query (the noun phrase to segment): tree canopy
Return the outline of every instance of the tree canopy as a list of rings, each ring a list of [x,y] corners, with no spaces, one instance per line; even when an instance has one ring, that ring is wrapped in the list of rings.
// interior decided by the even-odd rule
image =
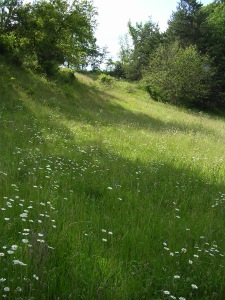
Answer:
[[[145,71],[144,79],[147,89],[153,98],[167,102],[178,104],[183,102],[191,104],[202,103],[208,96],[210,92],[210,84],[213,74],[212,70],[209,66],[209,57],[200,55],[195,46],[192,45],[182,49],[176,41],[174,44],[164,45],[160,46],[153,54],[151,57],[149,66]]]
[[[137,23],[133,27],[129,21],[128,26],[128,33],[132,41],[132,46],[126,48],[126,43],[121,48],[121,54],[126,53],[126,60],[122,59],[120,66],[126,78],[130,80],[141,80],[146,83],[147,90],[158,99],[169,102],[184,103],[195,103],[198,105],[203,103],[221,108],[225,108],[225,6],[225,0],[214,0],[211,4],[204,6],[199,0],[180,0],[168,23],[168,28],[164,33],[160,32],[158,25],[152,22],[151,20],[145,23]]]
[[[29,61],[36,62],[37,67],[49,74],[54,73],[58,66],[66,62],[75,67],[87,64],[91,57],[96,56],[100,53],[97,47],[94,32],[96,28],[96,20],[95,18],[97,13],[91,1],[85,0],[74,0],[71,2],[62,0],[38,1],[32,4],[14,0],[6,0],[0,3],[0,53],[5,54],[10,53],[17,57],[20,61]]]
[[[124,39],[121,48],[120,57],[123,57],[124,71],[127,78],[133,80],[140,80],[142,76],[142,72],[144,68],[148,63],[150,54],[157,48],[161,40],[161,36],[158,25],[150,20],[144,24],[142,23],[136,23],[135,27],[129,21],[128,26],[129,30],[129,34],[131,38],[133,47],[131,48],[128,42],[128,38]]]

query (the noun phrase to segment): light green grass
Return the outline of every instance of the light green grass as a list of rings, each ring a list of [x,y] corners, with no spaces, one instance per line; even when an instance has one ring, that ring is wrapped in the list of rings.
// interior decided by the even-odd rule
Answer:
[[[77,80],[70,80],[65,71],[58,79],[50,80],[27,71],[9,67],[2,63],[0,67],[0,152],[0,226],[1,230],[0,249],[0,279],[0,295],[9,299],[173,299],[225,299],[224,255],[225,251],[224,225],[225,221],[225,168],[224,164],[225,142],[225,119],[152,101],[137,85],[118,81],[111,90],[100,86],[97,81],[86,75],[76,74]],[[17,259],[27,265],[13,264]],[[12,245],[19,247],[12,251]]]

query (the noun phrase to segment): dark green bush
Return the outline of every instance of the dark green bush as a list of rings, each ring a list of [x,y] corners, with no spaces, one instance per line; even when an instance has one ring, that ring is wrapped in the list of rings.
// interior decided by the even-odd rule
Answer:
[[[154,99],[177,104],[180,103],[195,103],[207,101],[208,97],[210,93],[211,81],[213,74],[213,70],[210,64],[209,58],[207,56],[203,56],[197,51],[195,46],[190,46],[184,49],[180,47],[179,47],[177,43],[167,46],[161,46],[150,59],[150,64],[144,75],[144,84],[147,90]]]

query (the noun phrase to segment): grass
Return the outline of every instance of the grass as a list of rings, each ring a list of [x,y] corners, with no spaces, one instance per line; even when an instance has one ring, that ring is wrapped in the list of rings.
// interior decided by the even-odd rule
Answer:
[[[225,247],[224,225],[225,193],[224,141],[225,125],[224,118],[153,102],[137,85],[119,81],[110,89],[102,87],[96,79],[78,73],[73,80],[65,71],[53,81],[24,70],[0,64],[0,146],[0,227],[2,231],[0,239],[0,298],[13,299],[194,299],[224,299],[225,289],[224,261]]]

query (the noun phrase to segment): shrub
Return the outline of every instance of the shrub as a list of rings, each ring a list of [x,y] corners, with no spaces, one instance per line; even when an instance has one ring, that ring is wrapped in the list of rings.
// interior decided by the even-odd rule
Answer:
[[[150,94],[155,99],[172,103],[193,103],[204,102],[208,97],[210,90],[210,84],[213,73],[208,56],[203,56],[196,50],[195,46],[190,46],[184,49],[179,47],[177,43],[174,44],[166,47],[162,45],[154,54],[150,60],[150,64],[144,75],[144,84],[147,90]]]
[[[60,72],[58,72],[57,76],[60,81],[66,83],[73,83],[76,79],[76,77],[74,71],[68,68],[59,68]]]
[[[108,88],[112,88],[115,83],[115,78],[109,75],[103,74],[101,74],[98,78],[98,82],[104,86]]]

